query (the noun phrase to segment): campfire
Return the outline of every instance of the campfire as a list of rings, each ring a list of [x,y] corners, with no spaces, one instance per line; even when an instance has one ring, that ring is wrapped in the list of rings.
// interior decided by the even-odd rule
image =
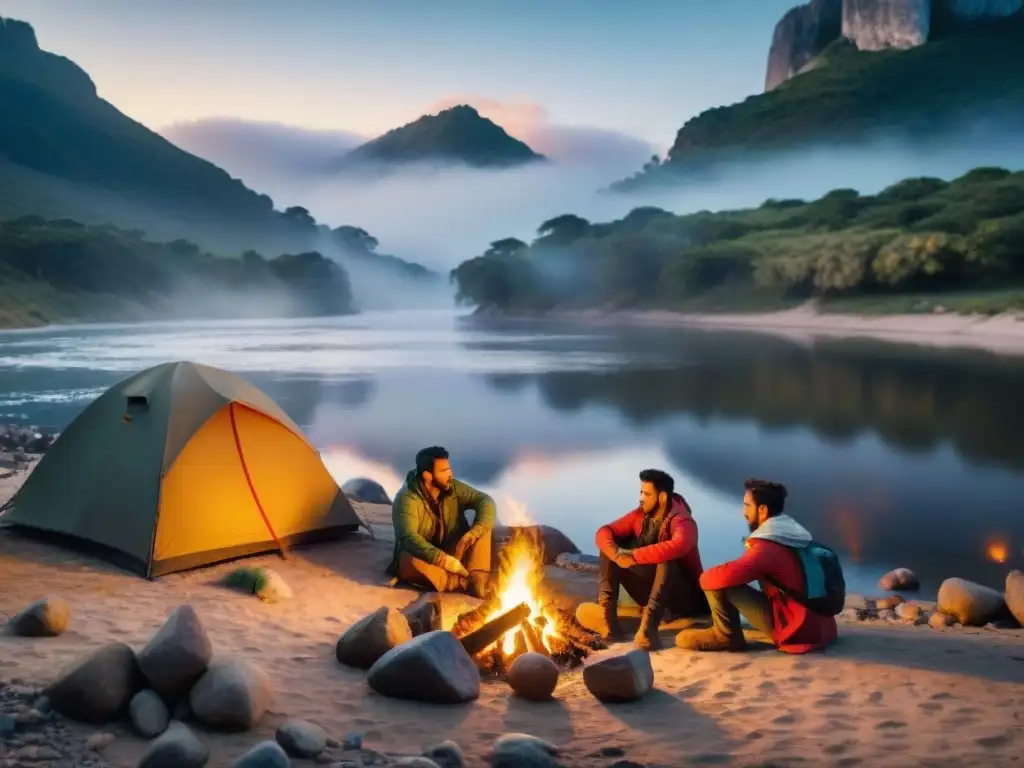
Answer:
[[[581,626],[570,612],[563,610],[546,598],[543,587],[544,569],[543,545],[535,527],[515,527],[510,540],[499,556],[494,597],[468,613],[459,616],[452,630],[485,674],[504,674],[521,654],[531,651],[547,656],[563,667],[577,666],[593,651],[605,647],[600,637]]]

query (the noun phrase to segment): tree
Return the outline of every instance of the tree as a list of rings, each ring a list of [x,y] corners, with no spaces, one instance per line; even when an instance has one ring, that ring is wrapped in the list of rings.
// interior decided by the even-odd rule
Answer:
[[[345,248],[350,248],[363,251],[367,253],[374,253],[380,242],[365,230],[358,227],[347,225],[342,225],[333,230],[333,236],[340,245]]]
[[[590,222],[582,217],[572,214],[564,214],[544,221],[537,230],[538,244],[561,246],[570,244],[580,239],[588,234],[590,227]]]
[[[499,240],[493,241],[483,256],[498,259],[504,259],[517,257],[523,255],[530,247],[523,241],[513,237],[508,237]]]

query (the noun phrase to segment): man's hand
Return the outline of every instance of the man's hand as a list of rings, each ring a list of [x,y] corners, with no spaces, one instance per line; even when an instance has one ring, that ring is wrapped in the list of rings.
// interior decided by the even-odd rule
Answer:
[[[629,568],[637,564],[633,556],[632,550],[619,548],[613,561],[620,567],[625,568]]]
[[[459,540],[455,548],[455,557],[461,560],[465,555],[469,548],[479,540],[477,533],[470,529]]]
[[[460,560],[450,555],[445,554],[440,566],[446,571],[453,574],[461,576],[468,577],[468,572]]]

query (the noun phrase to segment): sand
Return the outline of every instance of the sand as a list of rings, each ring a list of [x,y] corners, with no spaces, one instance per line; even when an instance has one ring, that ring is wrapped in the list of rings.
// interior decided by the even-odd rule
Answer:
[[[346,626],[382,604],[400,607],[415,597],[411,591],[387,587],[383,574],[392,544],[368,536],[296,550],[286,562],[274,555],[254,559],[278,571],[296,593],[290,602],[269,605],[215,585],[232,564],[146,581],[89,558],[0,532],[0,617],[10,616],[34,599],[53,592],[70,601],[74,612],[70,629],[62,636],[40,640],[0,636],[0,680],[50,681],[60,667],[105,642],[119,638],[140,649],[174,607],[189,601],[201,615],[218,653],[243,656],[261,664],[277,685],[274,705],[255,733],[223,735],[196,730],[212,746],[211,766],[228,765],[231,759],[293,717],[320,723],[334,739],[356,730],[365,734],[366,747],[391,753],[417,754],[426,745],[451,737],[463,746],[471,765],[482,765],[493,738],[506,731],[528,732],[562,746],[565,765],[610,766],[618,758],[600,755],[602,747],[644,765],[807,765],[866,766],[1019,765],[1024,743],[1024,632],[843,624],[840,641],[826,652],[796,658],[770,649],[742,654],[693,654],[672,647],[652,655],[657,688],[638,703],[606,707],[587,694],[579,671],[564,674],[552,703],[519,701],[502,682],[485,682],[480,700],[464,706],[436,706],[390,700],[370,693],[362,672],[341,667],[334,659],[334,642]],[[122,726],[104,728],[118,735],[103,757],[116,766],[134,766],[146,743]],[[358,504],[357,509],[380,533],[387,533],[388,509]],[[596,587],[590,576],[554,573],[582,596]],[[0,504],[20,482],[22,475],[0,480]]]
[[[992,316],[954,314],[863,315],[824,313],[816,310],[812,302],[800,307],[779,312],[699,314],[664,311],[625,311],[605,312],[596,310],[559,314],[593,323],[612,324],[620,323],[666,327],[674,326],[759,332],[785,337],[797,342],[808,343],[824,338],[862,338],[945,348],[965,348],[1012,354],[1024,354],[1024,315],[1009,313]]]

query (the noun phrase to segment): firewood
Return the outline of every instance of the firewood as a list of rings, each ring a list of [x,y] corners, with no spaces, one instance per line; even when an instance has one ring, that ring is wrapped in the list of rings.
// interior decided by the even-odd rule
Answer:
[[[486,621],[488,616],[492,615],[500,610],[500,603],[494,599],[483,603],[469,612],[459,615],[452,629],[453,634],[460,638],[468,634],[483,625]]]
[[[522,622],[521,630],[526,643],[527,649],[532,652],[539,653],[548,656],[549,654],[540,634],[530,620]]]
[[[502,638],[510,630],[514,628],[528,618],[531,612],[530,604],[523,603],[490,621],[486,621],[483,625],[460,638],[463,646],[470,655],[474,656]]]

